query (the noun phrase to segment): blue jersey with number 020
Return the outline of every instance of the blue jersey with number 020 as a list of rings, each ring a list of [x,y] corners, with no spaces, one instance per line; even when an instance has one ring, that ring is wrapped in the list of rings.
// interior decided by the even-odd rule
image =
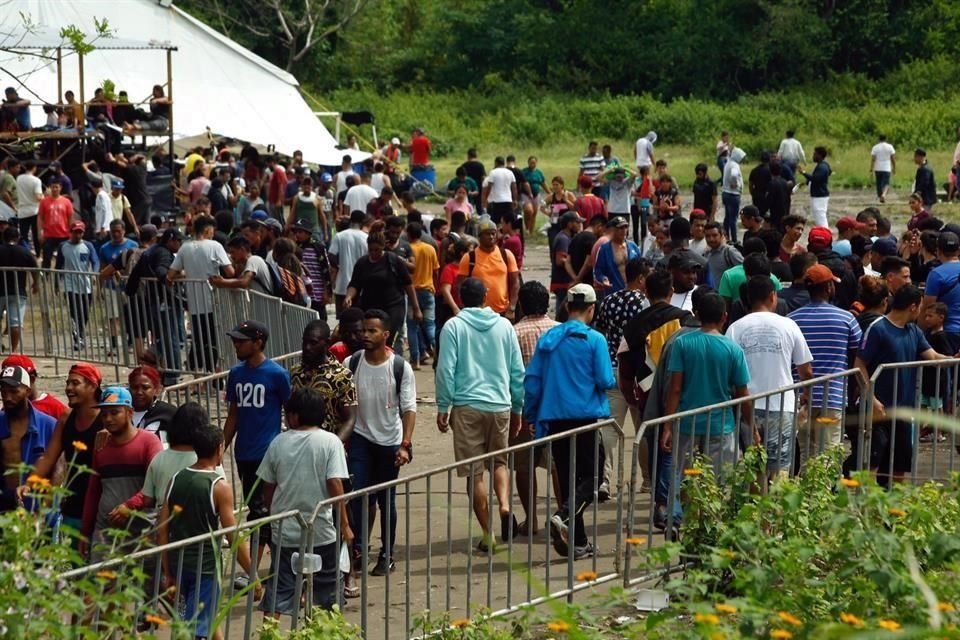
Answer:
[[[263,458],[270,443],[281,432],[282,407],[292,394],[289,373],[274,361],[267,359],[257,367],[251,367],[244,363],[237,364],[230,369],[226,393],[226,400],[237,407],[236,431],[233,454],[238,461],[257,461]]]

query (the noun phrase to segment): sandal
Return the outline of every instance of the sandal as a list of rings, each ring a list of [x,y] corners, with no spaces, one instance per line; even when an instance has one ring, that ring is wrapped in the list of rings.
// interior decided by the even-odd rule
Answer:
[[[539,532],[539,528],[534,528],[531,534],[530,529],[530,524],[528,520],[526,520],[517,526],[517,531],[516,535],[520,537],[530,537],[535,536]]]

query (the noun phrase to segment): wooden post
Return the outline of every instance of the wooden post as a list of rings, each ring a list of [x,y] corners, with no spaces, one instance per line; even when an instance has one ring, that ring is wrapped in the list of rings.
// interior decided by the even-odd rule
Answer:
[[[62,104],[63,97],[62,76],[62,47],[57,47],[57,56],[56,60],[57,64],[57,103]]]
[[[82,112],[85,113],[86,109],[85,98],[84,65],[84,57],[82,53],[78,52],[79,84],[79,99]]]

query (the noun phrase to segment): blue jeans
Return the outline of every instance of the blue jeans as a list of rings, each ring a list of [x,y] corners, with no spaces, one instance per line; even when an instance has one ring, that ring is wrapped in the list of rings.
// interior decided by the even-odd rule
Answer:
[[[721,198],[724,210],[724,215],[723,228],[728,240],[733,243],[737,242],[737,226],[741,200],[741,196],[738,194],[723,192]]]
[[[411,364],[415,365],[419,364],[421,355],[435,348],[435,304],[436,300],[434,292],[424,289],[416,289],[416,296],[423,318],[421,322],[413,319],[412,309],[408,309],[407,322],[407,330]]]
[[[353,490],[359,490],[394,480],[398,477],[399,468],[394,464],[399,445],[384,446],[376,444],[357,433],[353,433],[348,443],[348,466]],[[374,513],[371,509],[376,502],[380,513],[381,555],[387,555],[391,557],[396,538],[397,518],[395,488],[367,495],[368,507],[368,525]],[[349,504],[350,525],[355,535],[354,548],[353,552],[355,557],[361,557],[362,551],[367,545],[367,529],[363,525],[363,498],[352,500]],[[386,548],[389,540],[389,555]]]

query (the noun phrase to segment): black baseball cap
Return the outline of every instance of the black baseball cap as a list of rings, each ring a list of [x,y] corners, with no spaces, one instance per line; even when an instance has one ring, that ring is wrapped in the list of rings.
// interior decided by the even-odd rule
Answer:
[[[183,242],[185,238],[184,234],[175,228],[168,228],[161,234],[159,242],[162,244],[174,239]]]
[[[269,331],[265,325],[255,320],[245,320],[239,324],[232,330],[227,332],[228,337],[234,340],[266,340],[269,335]]]
[[[952,253],[960,251],[960,237],[956,234],[950,231],[946,231],[941,233],[938,239],[938,249],[945,253]]]
[[[296,230],[313,231],[313,224],[309,221],[305,219],[298,219],[291,226],[292,230]]]
[[[673,253],[670,256],[668,260],[668,269],[675,269],[688,270],[701,269],[702,265],[688,256],[686,251],[678,251]]]

